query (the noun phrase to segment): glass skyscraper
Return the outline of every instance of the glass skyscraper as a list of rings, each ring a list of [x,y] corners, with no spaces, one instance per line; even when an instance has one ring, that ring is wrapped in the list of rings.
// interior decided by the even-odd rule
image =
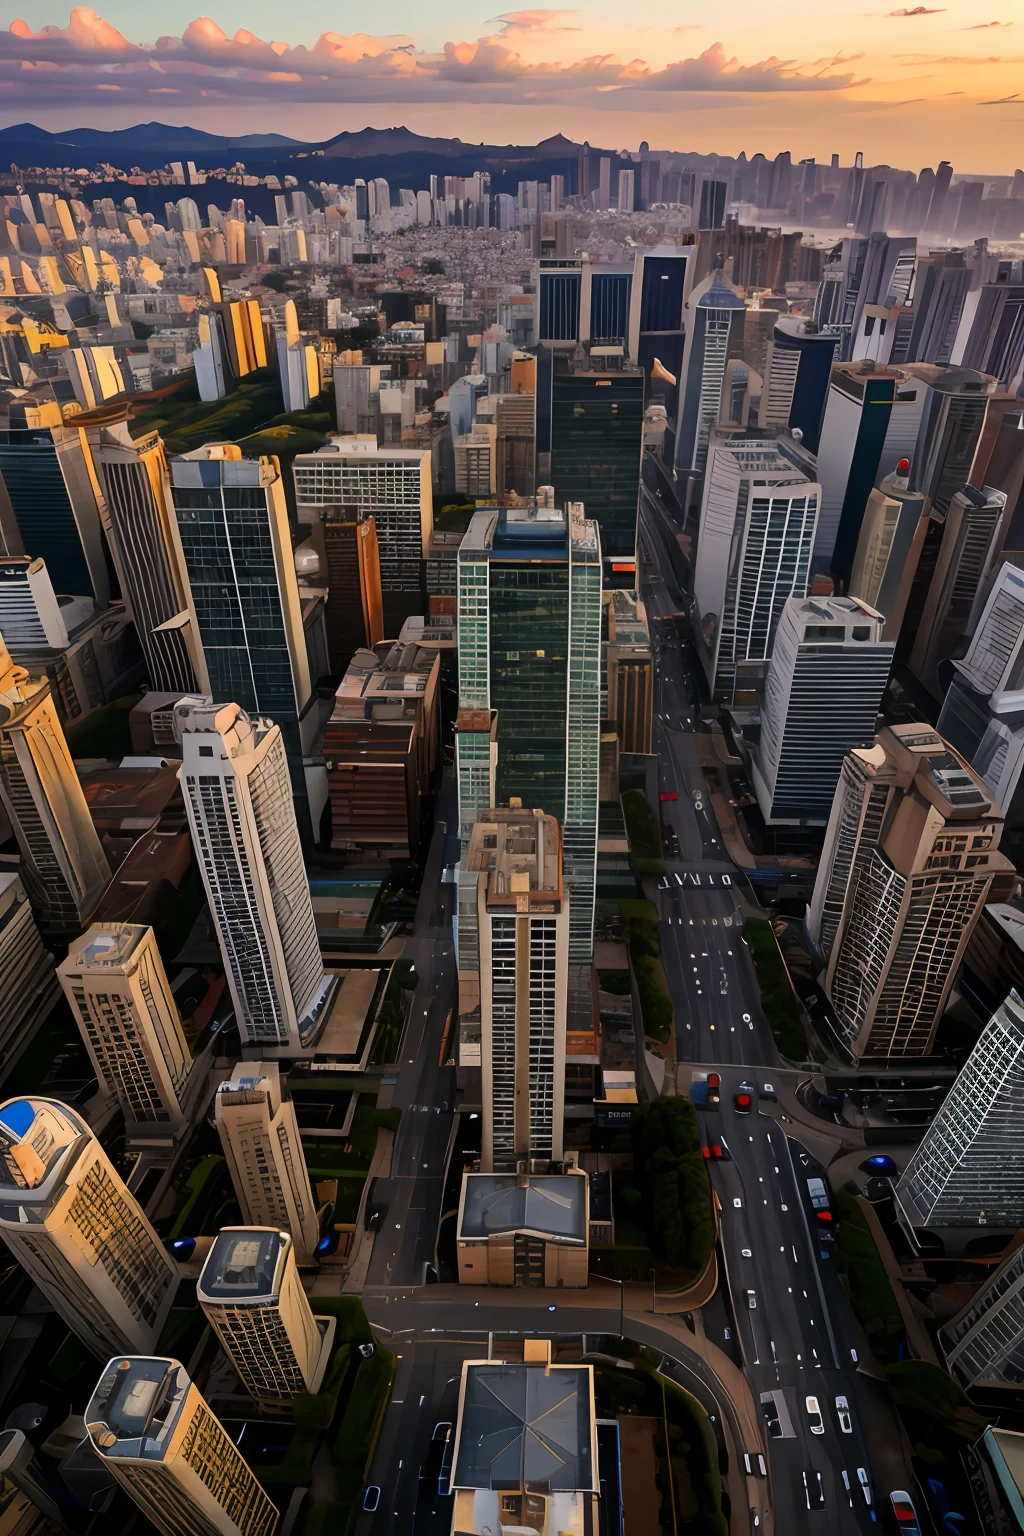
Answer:
[[[604,555],[634,555],[641,459],[644,404],[644,374],[638,369],[599,370],[596,350],[591,355],[591,371],[554,372],[551,382],[551,480],[559,502],[581,501],[599,528]]]
[[[496,799],[500,805],[517,796],[525,806],[556,816],[563,826],[565,878],[570,897],[570,960],[583,964],[592,958],[600,724],[601,545],[596,523],[583,517],[582,508],[571,504],[567,512],[542,508],[478,511],[459,551],[459,709],[498,711]],[[460,803],[477,798],[468,781],[460,783]]]

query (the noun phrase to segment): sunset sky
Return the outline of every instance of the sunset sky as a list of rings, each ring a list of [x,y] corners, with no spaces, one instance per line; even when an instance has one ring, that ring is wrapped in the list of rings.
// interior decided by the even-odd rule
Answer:
[[[404,124],[418,131],[479,141],[531,143],[557,131],[607,147],[635,149],[642,138],[657,149],[827,156],[838,150],[845,164],[859,148],[869,161],[914,168],[948,157],[958,171],[1005,173],[1024,163],[1024,0],[965,0],[860,10],[854,0],[737,0],[731,5],[622,4],[593,0],[579,9],[492,12],[467,0],[428,7],[405,0],[355,8],[313,0],[291,8],[273,0],[222,0],[212,18],[198,17],[186,0],[107,0],[103,11],[50,9],[50,0],[34,0],[25,10],[0,9],[0,123],[31,121],[52,131],[84,125],[119,128],[154,119],[226,132],[276,131],[300,138],[323,138],[343,129]]]

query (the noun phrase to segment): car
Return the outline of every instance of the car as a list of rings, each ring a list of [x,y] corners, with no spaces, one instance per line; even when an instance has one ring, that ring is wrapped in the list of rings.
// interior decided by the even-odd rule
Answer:
[[[663,802],[673,802],[678,800],[678,793],[674,791],[666,791],[659,794],[659,800]]]
[[[707,1078],[707,1106],[710,1108],[717,1108],[720,1104],[720,1094],[721,1082],[720,1075],[715,1072],[710,1072]]]
[[[819,1222],[831,1223],[833,1219],[828,1190],[823,1180],[819,1176],[806,1179],[806,1185],[815,1217]]]
[[[765,1082],[760,1091],[759,1097],[763,1100],[771,1102],[777,1102],[777,1096],[776,1091],[772,1083]]]
[[[707,1077],[707,1083],[709,1088],[720,1089],[721,1083],[720,1073],[714,1072],[710,1072]]]
[[[742,1199],[739,1197],[733,1197],[733,1207],[736,1209],[742,1209]]]
[[[362,1511],[369,1513],[374,1513],[378,1508],[381,1495],[381,1488],[377,1485],[372,1485],[367,1487],[364,1493],[362,1505]]]
[[[759,1453],[754,1454],[744,1453],[744,1467],[747,1476],[755,1476],[766,1477],[767,1471],[764,1457]]]
[[[867,1506],[871,1507],[873,1501],[869,1478],[867,1470],[863,1467],[857,1467],[856,1472],[858,1482]]]
[[[741,1256],[748,1259],[752,1257],[752,1251],[749,1247],[741,1248]]]
[[[825,1508],[825,1502],[820,1472],[813,1471],[809,1474],[805,1469],[802,1474],[806,1506],[808,1510],[819,1510]]]
[[[813,1396],[807,1396],[805,1400],[805,1410],[807,1414],[812,1435],[824,1435],[825,1428],[818,1399]]]
[[[835,1401],[835,1407],[840,1429],[843,1434],[853,1434],[852,1419],[847,1398],[843,1396],[836,1396]]]
[[[875,1154],[864,1161],[859,1165],[860,1171],[870,1174],[894,1177],[898,1175],[899,1169],[893,1158],[886,1154]]]
[[[766,1431],[769,1438],[783,1438],[783,1428],[774,1401],[769,1401],[762,1404],[762,1410],[765,1421]]]
[[[849,1507],[853,1508],[853,1494],[849,1474],[845,1468],[841,1472],[842,1482],[847,1495]]]
[[[754,1084],[745,1081],[740,1083],[739,1087],[734,1096],[734,1110],[740,1114],[750,1114],[753,1106],[755,1093]]]
[[[746,1294],[748,1309],[751,1310],[755,1310],[757,1305],[756,1291],[753,1289],[747,1289]]]
[[[901,1536],[921,1536],[921,1527],[913,1501],[909,1493],[904,1490],[895,1490],[890,1493],[889,1497],[893,1513]]]

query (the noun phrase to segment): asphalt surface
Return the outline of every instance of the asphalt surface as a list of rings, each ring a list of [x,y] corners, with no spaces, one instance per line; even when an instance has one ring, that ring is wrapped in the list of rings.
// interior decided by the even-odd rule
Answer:
[[[856,1369],[851,1354],[861,1336],[831,1264],[830,1244],[819,1240],[826,1227],[812,1212],[805,1181],[819,1172],[799,1143],[790,1140],[771,1100],[758,1097],[783,1070],[762,1008],[758,984],[743,931],[745,922],[736,871],[725,854],[699,764],[695,734],[700,728],[698,663],[670,615],[687,609],[687,597],[676,584],[665,548],[672,529],[649,511],[641,515],[641,586],[651,625],[656,668],[655,735],[661,790],[679,797],[660,804],[662,819],[678,837],[678,858],[666,849],[667,874],[658,893],[663,960],[676,1012],[678,1060],[721,1073],[721,1103],[718,1111],[701,1111],[707,1142],[722,1145],[729,1159],[710,1163],[722,1206],[722,1263],[731,1307],[730,1339],[714,1342],[737,1349],[748,1381],[764,1407],[776,1531],[825,1529],[850,1532],[872,1528],[871,1512],[859,1488],[857,1468],[867,1470],[873,1500],[885,1501],[891,1485],[876,1488],[861,1423],[877,1412],[877,1395]],[[742,1083],[753,1093],[753,1113],[738,1113],[734,1101]],[[851,1431],[843,1432],[835,1398],[847,1399]],[[817,1399],[821,1420],[807,1409],[808,1397]]]

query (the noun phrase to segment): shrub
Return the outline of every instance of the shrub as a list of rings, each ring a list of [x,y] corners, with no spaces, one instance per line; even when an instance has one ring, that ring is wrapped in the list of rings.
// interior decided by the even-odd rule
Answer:
[[[801,1007],[795,995],[772,927],[766,920],[750,918],[746,921],[744,932],[757,975],[763,1008],[779,1051],[791,1060],[802,1061],[807,1058],[808,1048]]]
[[[666,871],[662,855],[660,830],[658,820],[642,790],[633,789],[624,791],[621,796],[621,805],[634,871],[638,874],[662,875]]]
[[[706,1267],[714,1242],[715,1228],[710,1184],[701,1148],[701,1138],[694,1106],[684,1098],[662,1097],[637,1107],[633,1120],[633,1138],[635,1181],[645,1196],[644,1212],[650,1245],[657,1258],[699,1274]]]

